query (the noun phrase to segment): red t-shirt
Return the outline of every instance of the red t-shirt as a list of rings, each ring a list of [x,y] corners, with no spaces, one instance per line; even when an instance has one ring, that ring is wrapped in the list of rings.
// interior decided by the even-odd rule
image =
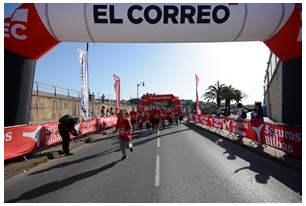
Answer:
[[[131,122],[127,119],[125,119],[120,121],[118,120],[116,127],[118,129],[119,133],[119,137],[120,139],[130,141],[132,137],[131,133],[131,129],[132,127]]]
[[[132,120],[136,120],[137,118],[137,112],[135,111],[131,111],[130,114]]]
[[[160,117],[161,111],[159,110],[153,110],[152,114],[153,118],[158,119]]]

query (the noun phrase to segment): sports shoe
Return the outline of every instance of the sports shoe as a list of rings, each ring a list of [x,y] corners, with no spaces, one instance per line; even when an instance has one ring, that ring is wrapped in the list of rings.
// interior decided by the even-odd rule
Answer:
[[[130,152],[133,152],[133,147],[130,147]]]
[[[66,153],[65,156],[70,156],[74,154],[70,152],[68,153]]]
[[[122,160],[127,159],[127,156],[124,156],[120,159]]]

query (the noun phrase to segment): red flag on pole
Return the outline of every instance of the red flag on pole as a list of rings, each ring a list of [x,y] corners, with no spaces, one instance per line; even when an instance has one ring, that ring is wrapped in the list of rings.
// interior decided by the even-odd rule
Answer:
[[[119,113],[120,109],[120,79],[117,75],[113,75],[113,79],[115,80],[114,86],[116,98],[116,113]]]
[[[197,74],[195,74],[196,84],[196,113],[197,115],[201,115],[201,112],[199,104],[198,95],[198,88],[199,78]]]

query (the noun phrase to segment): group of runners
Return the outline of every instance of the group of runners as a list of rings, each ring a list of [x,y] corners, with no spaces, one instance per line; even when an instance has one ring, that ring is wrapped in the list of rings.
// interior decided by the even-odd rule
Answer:
[[[167,108],[169,109],[163,108],[153,107],[153,108],[142,111],[137,112],[134,107],[127,115],[127,117],[130,118],[133,129],[138,129],[142,130],[144,127],[148,129],[151,128],[155,130],[158,134],[161,128],[163,129],[168,125],[176,124],[176,125],[183,120],[183,117],[181,111],[175,108]]]
[[[141,130],[145,127],[148,129],[152,128],[159,134],[161,128],[165,129],[166,125],[176,124],[177,125],[184,119],[180,110],[174,108],[168,109],[154,107],[140,112],[135,111],[135,108],[132,108],[132,111],[128,112],[125,110],[120,110],[116,127],[116,131],[118,131],[119,137],[120,147],[122,154],[122,160],[127,158],[126,149],[127,147],[132,153],[133,149],[133,145],[132,141],[133,133],[137,128]]]

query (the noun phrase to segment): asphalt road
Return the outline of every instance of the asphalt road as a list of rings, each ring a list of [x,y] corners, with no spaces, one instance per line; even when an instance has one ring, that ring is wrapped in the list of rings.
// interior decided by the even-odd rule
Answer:
[[[118,141],[114,135],[110,135],[103,139],[94,143],[85,145],[74,150],[74,156],[57,158],[5,181],[5,202],[150,202],[301,202],[302,180],[301,174],[297,173],[259,155],[203,130],[182,124],[162,131],[159,135],[150,131],[136,132],[134,140],[135,149],[131,154],[128,150],[128,159],[120,161],[121,157]]]

